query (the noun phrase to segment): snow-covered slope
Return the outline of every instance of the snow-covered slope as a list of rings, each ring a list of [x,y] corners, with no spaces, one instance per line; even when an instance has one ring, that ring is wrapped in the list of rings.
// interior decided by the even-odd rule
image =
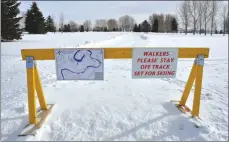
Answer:
[[[1,133],[2,135],[1,140],[56,140],[60,141],[65,140],[228,140],[228,36],[216,35],[212,36],[173,34],[162,34],[122,33],[89,33],[50,33],[46,35],[29,35],[25,34],[22,41],[7,43],[1,43]],[[182,114],[169,100],[179,100],[181,96],[193,63],[194,59],[178,59],[177,79],[131,79],[131,60],[105,60],[105,81],[56,81],[55,61],[38,61],[38,67],[45,95],[47,102],[56,104],[48,120],[39,131],[36,137],[31,136],[19,138],[17,136],[23,127],[27,124],[28,120],[26,76],[25,62],[21,61],[20,50],[27,48],[46,48],[73,47],[79,47],[164,47],[210,47],[210,58],[206,60],[204,68],[203,84],[201,100],[200,116],[202,121],[193,119],[187,114]],[[193,89],[188,100],[188,106],[192,107],[193,93]],[[201,127],[196,128],[194,123],[201,123]]]

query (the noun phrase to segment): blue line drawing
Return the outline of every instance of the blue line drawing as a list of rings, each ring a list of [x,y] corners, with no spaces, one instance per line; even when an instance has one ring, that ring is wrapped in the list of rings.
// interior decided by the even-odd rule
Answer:
[[[86,67],[84,71],[80,72],[75,72],[68,69],[67,68],[61,69],[61,73],[63,80],[65,79],[64,76],[63,71],[70,71],[72,73],[79,74],[83,73],[89,68],[96,68],[100,67],[101,63],[102,65],[101,61],[97,60],[99,59],[94,58],[91,56],[92,54],[93,53],[89,50],[87,50],[90,54],[90,58],[95,60],[99,62],[99,65],[98,66],[94,66],[90,65]],[[81,50],[79,50],[74,54],[73,59],[77,62],[77,66],[80,62],[82,62],[85,56],[85,52],[84,55],[79,59],[77,59],[76,56]]]

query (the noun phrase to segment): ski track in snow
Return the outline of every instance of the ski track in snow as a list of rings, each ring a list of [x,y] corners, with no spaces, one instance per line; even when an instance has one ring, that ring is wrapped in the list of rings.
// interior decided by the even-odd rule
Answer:
[[[63,34],[49,34],[45,36],[26,35],[21,43],[2,43],[1,68],[2,73],[1,80],[2,88],[1,93],[1,140],[48,140],[52,141],[79,140],[152,140],[161,140],[165,141],[170,140],[228,140],[228,50],[228,44],[227,37],[209,36],[205,37],[177,35],[163,34],[146,34],[126,33],[87,33],[83,35],[79,33],[67,35]],[[48,120],[39,131],[41,133],[35,137],[30,136],[21,138],[17,137],[22,128],[27,124],[28,120],[26,76],[25,62],[21,61],[20,52],[20,48],[31,48],[31,42],[34,48],[42,48],[64,46],[70,46],[78,44],[78,47],[147,47],[188,46],[199,47],[201,46],[210,48],[210,58],[205,60],[200,112],[200,116],[204,121],[200,121],[202,127],[196,128],[194,124],[199,122],[190,118],[189,114],[182,114],[169,100],[179,100],[182,94],[192,66],[194,59],[178,59],[177,77],[174,79],[131,79],[131,60],[105,60],[105,72],[104,81],[56,81],[55,65],[55,61],[39,61],[37,62],[41,80],[47,102],[56,104]],[[188,99],[187,105],[191,108],[193,99],[194,88],[193,87]],[[85,39],[93,41],[93,42],[84,41]],[[75,39],[80,40],[75,43]],[[217,48],[222,47],[222,51]],[[59,37],[62,41],[57,40]]]

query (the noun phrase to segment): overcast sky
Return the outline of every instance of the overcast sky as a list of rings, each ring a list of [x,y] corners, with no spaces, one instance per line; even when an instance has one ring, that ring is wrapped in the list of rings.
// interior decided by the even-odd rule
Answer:
[[[93,23],[96,19],[106,19],[113,18],[117,19],[121,16],[127,14],[134,17],[137,23],[141,22],[146,19],[148,20],[149,15],[153,13],[175,13],[176,5],[182,2],[180,1],[65,1],[37,1],[38,6],[43,13],[43,14],[46,18],[49,14],[50,15],[55,17],[55,22],[59,22],[60,13],[63,12],[65,20],[65,22],[69,22],[69,20],[72,20],[79,23],[80,24],[86,20],[92,20]],[[23,11],[27,11],[31,6],[32,2],[30,1],[21,1],[20,10]]]
[[[176,7],[183,1],[37,1],[38,6],[46,18],[49,15],[54,16],[54,20],[58,28],[59,18],[62,11],[64,15],[65,23],[67,23],[71,20],[76,22],[81,25],[86,20],[91,20],[93,24],[96,19],[107,19],[114,18],[118,20],[119,17],[127,14],[133,17],[136,21],[138,23],[149,19],[149,15],[153,13],[162,13],[166,14],[168,13],[175,14]],[[32,1],[21,1],[20,10],[21,12],[25,12],[31,7]],[[224,3],[228,3],[228,1],[224,1]]]

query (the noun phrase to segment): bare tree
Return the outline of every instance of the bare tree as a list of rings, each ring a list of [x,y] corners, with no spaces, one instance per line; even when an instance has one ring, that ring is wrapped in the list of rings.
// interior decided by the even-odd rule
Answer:
[[[158,25],[158,31],[163,33],[165,28],[164,27],[164,14],[160,14],[160,16],[159,14],[157,20],[158,18],[158,23],[159,27]]]
[[[153,24],[153,15],[150,15],[149,18],[149,22],[152,26]]]
[[[77,30],[78,32],[78,24],[73,21],[70,21],[69,23],[70,27],[70,31],[76,32]]]
[[[132,31],[134,27],[134,25],[136,22],[134,18],[130,16],[129,19],[129,31]]]
[[[228,19],[227,20],[228,16],[228,4],[224,4],[222,8],[221,14],[223,27],[223,34],[225,37],[226,29],[226,25],[228,28],[228,21],[227,23]]]
[[[198,17],[199,27],[199,33],[201,36],[202,29],[202,25],[204,15],[203,17],[203,15],[204,9],[203,11],[204,5],[204,1],[199,1],[197,4],[197,8],[199,19]]]
[[[123,31],[132,31],[134,27],[135,22],[134,18],[128,15],[125,15],[119,18],[119,23],[120,27],[122,30]]]
[[[101,19],[100,21],[101,27],[107,27],[107,21],[105,19]]]
[[[198,12],[198,5],[199,1],[191,0],[193,1],[189,1],[188,9],[191,17],[192,18],[193,26],[193,34],[194,36],[196,32],[196,28],[198,17],[199,17]]]
[[[92,24],[90,20],[86,20],[83,24],[84,28],[87,32],[91,30],[92,26]]]
[[[210,28],[211,36],[213,34],[214,22],[216,19],[218,13],[219,7],[220,6],[218,1],[211,1],[211,5],[210,10],[211,8],[211,15],[210,13],[211,17],[211,30]]]
[[[100,27],[100,20],[95,20],[94,28]]]
[[[171,23],[173,16],[170,14],[166,14],[165,17],[165,24],[164,22],[165,26],[164,24],[165,32],[167,32],[167,33],[171,31]]]
[[[125,25],[124,21],[125,23],[124,17],[120,17],[119,20],[119,25],[122,31],[125,31]]]
[[[189,6],[189,2],[187,1],[183,1],[185,2],[182,2],[180,6],[177,10],[177,12],[185,28],[184,27],[185,31],[186,36],[187,35],[189,23],[190,21],[190,16],[188,8]]]
[[[95,21],[95,23],[94,27],[96,31],[103,31],[105,27],[106,28],[107,27],[107,23],[105,19],[99,19]]]
[[[109,19],[107,22],[108,30],[111,31],[116,30],[117,27],[118,29],[118,25],[117,20],[113,19]]]
[[[60,16],[59,27],[60,29],[63,34],[64,24],[64,16],[62,12]]]
[[[207,33],[207,28],[209,21],[211,17],[211,12],[210,8],[211,6],[211,2],[209,1],[203,1],[203,15],[204,29],[205,36]]]
[[[151,25],[151,31],[153,28],[153,26],[155,19],[158,19],[158,14],[155,14],[155,13],[149,16],[149,22]]]
[[[215,20],[213,25],[214,33],[217,34],[218,34],[217,21]]]
[[[225,28],[226,33],[229,34],[229,13],[228,11],[227,17],[225,23],[226,27]]]

